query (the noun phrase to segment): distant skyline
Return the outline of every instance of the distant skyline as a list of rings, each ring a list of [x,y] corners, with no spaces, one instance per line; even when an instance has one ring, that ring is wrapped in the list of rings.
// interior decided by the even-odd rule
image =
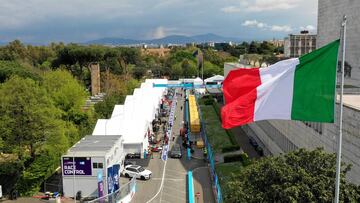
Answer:
[[[208,33],[212,33],[227,37],[231,37],[249,40],[278,39],[284,38],[288,33],[297,33],[303,29],[308,29],[311,33],[316,33],[317,19],[317,0],[192,0],[73,0],[51,1],[47,0],[2,0],[0,6],[0,42],[5,42],[17,39],[30,43],[69,42],[84,42],[101,38],[110,37],[138,39],[153,39],[165,37],[171,35],[184,35],[188,36]]]

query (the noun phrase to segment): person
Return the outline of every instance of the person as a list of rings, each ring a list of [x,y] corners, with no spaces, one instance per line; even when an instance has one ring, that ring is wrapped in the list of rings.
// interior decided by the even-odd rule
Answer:
[[[181,111],[182,111],[183,106],[180,107]]]

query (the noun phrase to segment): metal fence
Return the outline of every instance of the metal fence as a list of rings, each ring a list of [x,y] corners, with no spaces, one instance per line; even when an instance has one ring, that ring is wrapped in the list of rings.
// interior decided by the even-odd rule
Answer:
[[[84,202],[91,203],[114,203],[122,201],[123,202],[130,202],[134,195],[136,190],[136,179],[137,178],[133,177],[130,182],[127,183],[121,187],[116,191],[112,193],[102,197],[90,201],[86,201]]]
[[[210,172],[213,186],[213,190],[217,201],[218,203],[222,203],[223,201],[220,184],[215,169],[215,159],[213,151],[211,145],[208,141],[206,133],[206,127],[203,118],[201,110],[200,105],[198,105],[199,109],[198,108],[201,122],[201,135],[204,142],[205,146],[207,150],[207,157],[209,162],[210,168]]]

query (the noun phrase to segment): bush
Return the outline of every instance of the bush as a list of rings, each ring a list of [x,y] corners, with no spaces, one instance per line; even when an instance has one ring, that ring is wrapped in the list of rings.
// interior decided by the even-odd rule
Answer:
[[[245,166],[250,165],[251,162],[247,154],[246,153],[242,153],[240,154],[236,154],[228,155],[224,156],[224,163],[234,162],[239,161]]]
[[[226,146],[222,148],[222,153],[230,152],[239,150],[240,148],[240,146],[236,145],[229,145],[231,146]]]
[[[205,99],[204,102],[205,105],[213,105],[214,101],[212,98],[207,98],[209,99]]]

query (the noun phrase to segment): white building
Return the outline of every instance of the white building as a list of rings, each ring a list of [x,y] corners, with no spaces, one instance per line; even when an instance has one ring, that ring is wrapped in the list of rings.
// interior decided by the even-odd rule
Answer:
[[[125,157],[123,150],[123,140],[122,136],[93,136],[89,135],[81,139],[81,140],[68,150],[67,154],[63,155],[61,159],[62,172],[63,190],[65,196],[70,197],[74,197],[79,190],[81,193],[82,197],[99,197],[98,188],[98,174],[101,173],[102,175],[103,194],[107,194],[108,188],[108,184],[107,186],[109,176],[116,178],[118,178],[123,167],[123,164]],[[117,167],[116,174],[111,175],[107,172],[115,165]],[[74,158],[76,162],[73,162]]]

